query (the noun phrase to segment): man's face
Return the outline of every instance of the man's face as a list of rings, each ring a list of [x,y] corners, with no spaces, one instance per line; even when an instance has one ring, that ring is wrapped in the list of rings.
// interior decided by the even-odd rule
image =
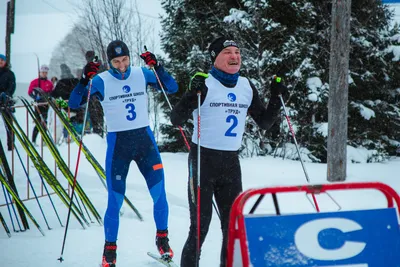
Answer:
[[[114,68],[119,70],[121,73],[125,73],[128,68],[130,64],[130,60],[129,56],[119,56],[121,57],[117,57],[111,60],[111,63]]]
[[[239,48],[231,46],[230,47],[224,48],[218,55],[214,63],[214,66],[218,69],[224,72],[229,74],[233,74],[237,73],[240,69],[241,63],[241,56]]]
[[[40,77],[43,78],[47,78],[48,72],[41,71],[40,73]]]
[[[4,68],[6,64],[6,61],[5,60],[0,58],[0,68]]]

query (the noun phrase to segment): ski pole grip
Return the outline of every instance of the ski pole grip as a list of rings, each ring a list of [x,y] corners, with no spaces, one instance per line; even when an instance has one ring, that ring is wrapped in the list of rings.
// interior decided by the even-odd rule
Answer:
[[[189,88],[191,88],[193,79],[194,79],[198,76],[200,76],[204,78],[204,79],[208,78],[209,75],[206,73],[200,72],[196,72],[192,77],[190,81]],[[198,89],[196,89],[198,95],[201,95],[201,89],[196,88]]]

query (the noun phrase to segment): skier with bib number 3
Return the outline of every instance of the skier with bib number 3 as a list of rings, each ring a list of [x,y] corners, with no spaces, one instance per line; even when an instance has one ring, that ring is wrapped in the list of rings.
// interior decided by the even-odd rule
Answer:
[[[107,129],[106,175],[108,190],[108,204],[104,220],[105,242],[102,260],[102,267],[116,267],[117,238],[119,225],[119,212],[123,202],[126,189],[126,181],[130,163],[134,160],[145,179],[153,201],[153,213],[156,226],[156,246],[162,258],[172,259],[173,252],[169,245],[168,232],[168,204],[165,189],[164,172],[160,154],[152,132],[149,126],[147,98],[147,85],[160,89],[155,73],[145,67],[130,67],[130,51],[124,42],[117,40],[111,42],[107,48],[107,53],[110,69],[94,76],[91,82],[91,96],[99,99],[102,105],[106,119]],[[178,89],[177,82],[164,69],[158,62],[154,54],[147,52],[140,55],[146,64],[154,68],[161,81],[167,93],[175,93]],[[70,97],[69,106],[74,109],[86,102],[89,80],[87,76],[76,86]]]
[[[240,50],[236,42],[230,38],[219,37],[210,44],[209,51],[213,65],[209,74],[197,73],[192,77],[189,89],[171,112],[171,121],[173,125],[182,125],[193,113],[194,125],[191,148],[189,155],[189,171],[188,194],[190,213],[190,222],[189,235],[182,251],[181,267],[191,267],[198,266],[200,251],[197,251],[197,190],[193,190],[197,185],[198,117],[198,93],[201,94],[200,155],[200,246],[204,242],[211,221],[212,211],[212,201],[214,195],[220,215],[223,238],[220,262],[220,267],[226,267],[226,257],[229,217],[230,212],[233,202],[242,190],[242,184],[238,150],[240,149],[245,128],[247,113],[252,117],[261,129],[269,130],[279,116],[281,105],[279,95],[283,95],[288,89],[274,78],[270,86],[271,94],[267,109],[260,98],[257,90],[250,80],[239,75],[241,60]]]

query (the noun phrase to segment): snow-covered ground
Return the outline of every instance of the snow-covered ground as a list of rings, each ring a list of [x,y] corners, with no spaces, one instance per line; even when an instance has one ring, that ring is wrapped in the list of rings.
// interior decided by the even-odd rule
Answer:
[[[51,267],[56,266],[96,266],[100,263],[104,241],[103,228],[94,222],[84,231],[72,216],[62,263],[56,261],[60,254],[64,229],[60,225],[52,209],[48,198],[39,198],[52,229],[48,231],[35,200],[25,202],[47,235],[43,238],[31,222],[31,230],[21,233],[12,233],[12,238],[8,238],[2,227],[0,227],[0,266],[28,267],[33,266]],[[161,266],[146,255],[147,250],[156,252],[154,241],[155,237],[155,225],[152,218],[152,202],[143,178],[134,163],[131,166],[127,182],[127,195],[144,216],[144,222],[139,221],[131,209],[124,205],[120,225],[118,244],[118,266]],[[170,243],[175,252],[175,258],[178,264],[189,227],[189,216],[186,185],[187,177],[187,153],[162,153],[166,177],[166,187],[170,210],[169,226],[170,236]],[[299,161],[285,160],[268,156],[253,158],[241,159],[244,189],[269,186],[306,184],[305,176]],[[398,175],[400,168],[400,157],[387,162],[366,164],[348,164],[348,182],[363,181],[378,181],[387,183],[400,193],[400,182]],[[90,164],[83,157],[80,166],[78,180],[102,216],[106,208],[107,194]],[[331,193],[344,210],[378,208],[385,206],[385,200],[381,194],[370,191],[350,192]],[[218,217],[214,215],[202,253],[201,266],[218,266],[221,237]],[[313,212],[313,208],[304,194],[278,196],[283,213],[304,212]],[[106,141],[95,135],[86,135],[84,141],[102,165],[105,159]],[[312,183],[326,183],[326,164],[305,163]],[[26,196],[26,177],[15,154],[15,179],[22,198]],[[316,197],[323,211],[333,211],[338,209],[326,195]],[[65,226],[67,210],[56,195],[51,195]],[[30,167],[30,176],[35,185],[37,193],[40,193],[40,182],[34,168]],[[74,170],[78,147],[74,143],[71,147],[71,170]],[[264,201],[262,212],[273,212],[272,201]],[[7,209],[1,206],[0,211],[6,219],[8,226],[12,229]],[[55,166],[48,151],[44,148],[44,157],[50,166]],[[6,139],[2,120],[0,126],[0,137],[4,145]],[[16,114],[20,121],[25,122],[25,112],[20,108]],[[63,156],[67,158],[68,148],[66,144],[59,147]],[[17,147],[25,160],[27,156],[17,141]],[[0,193],[0,204],[4,203],[3,193]],[[65,180],[58,170],[57,174],[60,180]],[[11,152],[7,154],[11,161]]]

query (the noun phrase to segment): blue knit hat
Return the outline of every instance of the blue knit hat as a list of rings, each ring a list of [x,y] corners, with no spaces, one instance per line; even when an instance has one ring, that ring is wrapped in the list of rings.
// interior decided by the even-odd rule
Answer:
[[[6,56],[2,54],[0,54],[0,59],[4,60],[5,62],[6,60]]]

